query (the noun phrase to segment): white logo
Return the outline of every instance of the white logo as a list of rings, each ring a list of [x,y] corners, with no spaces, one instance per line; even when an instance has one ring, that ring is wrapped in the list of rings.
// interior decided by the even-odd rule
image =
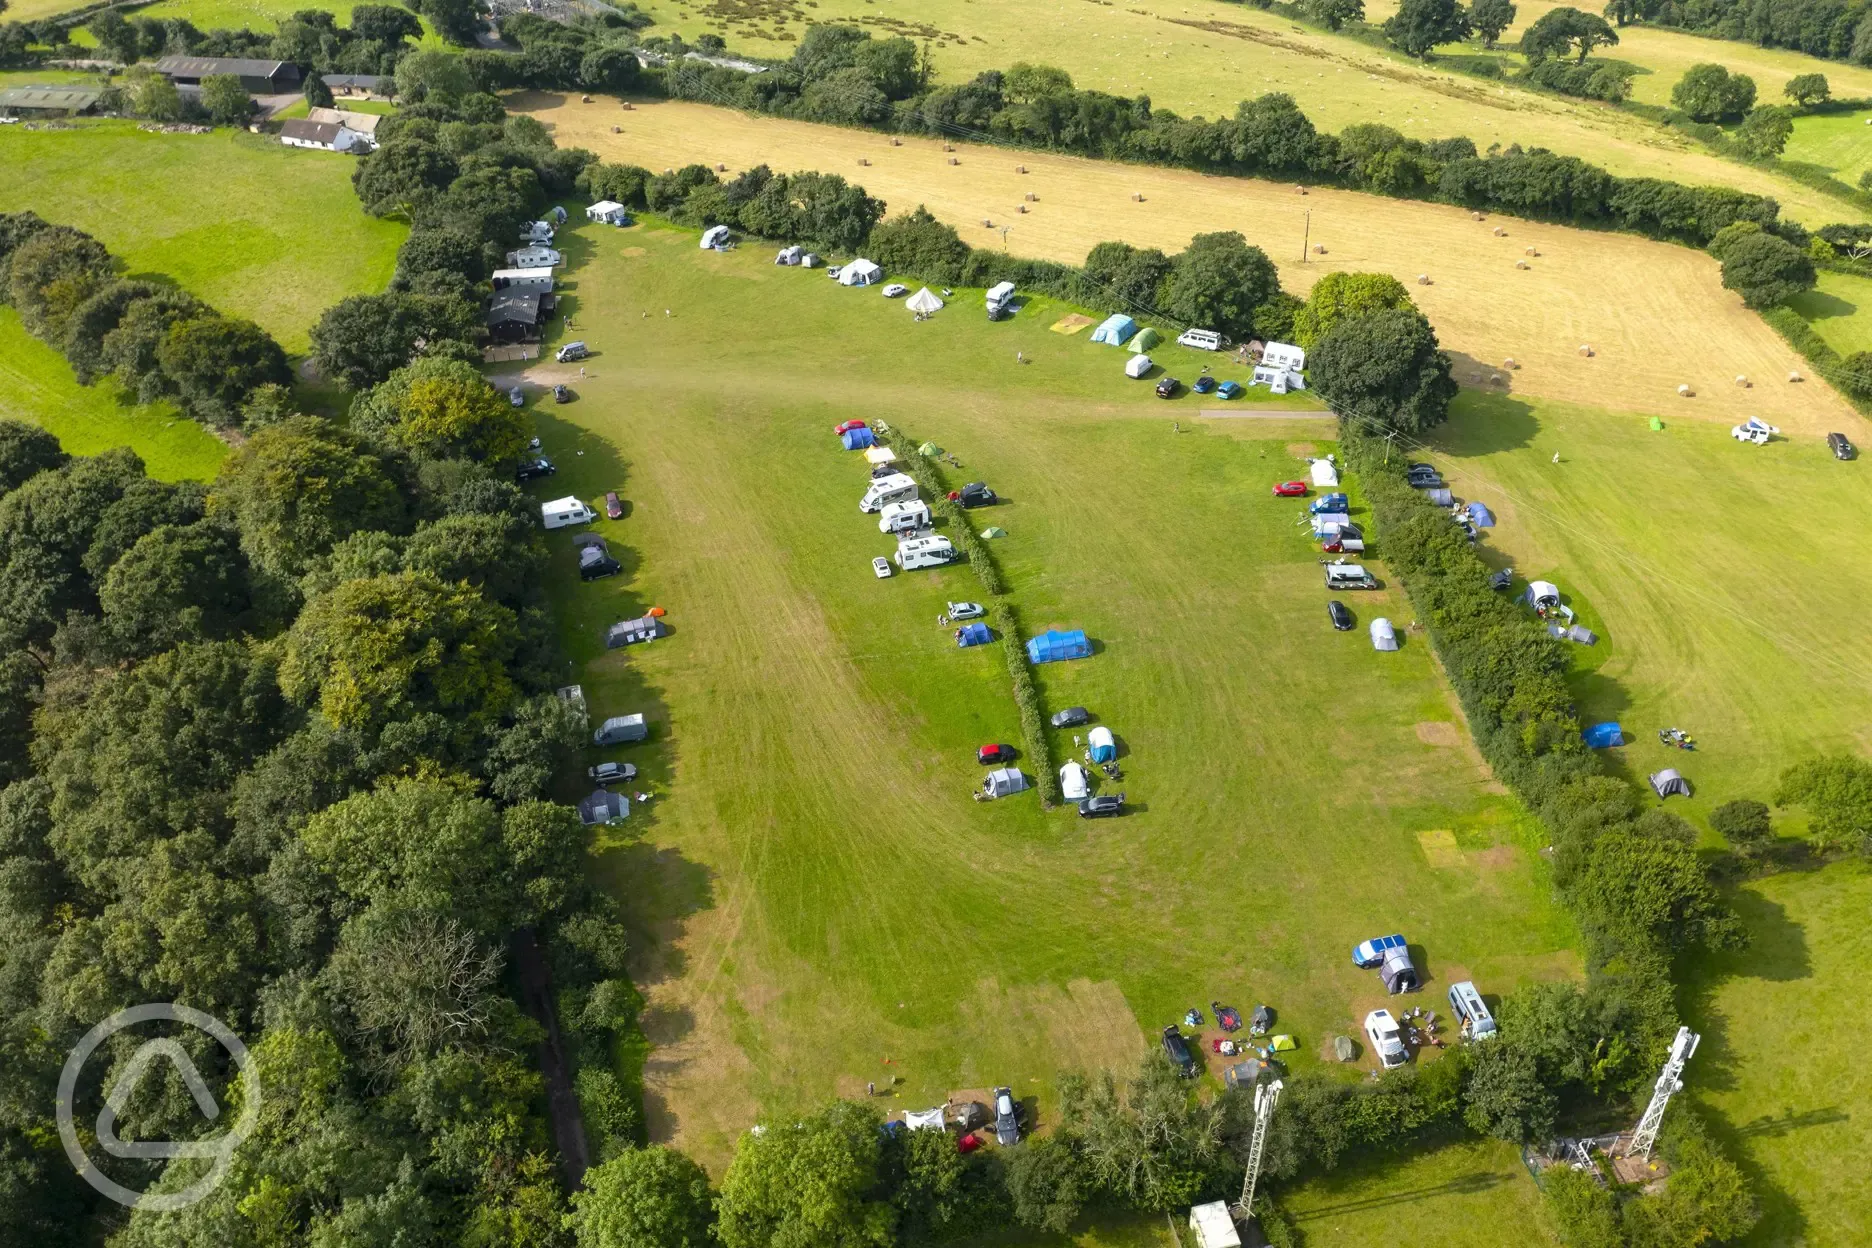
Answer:
[[[219,1020],[201,1011],[170,1003],[151,1003],[122,1010],[94,1026],[69,1053],[58,1083],[56,1118],[66,1154],[80,1175],[103,1195],[129,1208],[164,1212],[186,1208],[209,1194],[225,1177],[232,1155],[256,1125],[261,1099],[260,1079],[243,1042]],[[136,1049],[114,1086],[106,1090],[105,1103],[96,1120],[95,1136],[103,1151],[116,1158],[150,1159],[213,1158],[208,1173],[181,1191],[150,1194],[135,1192],[113,1181],[95,1165],[79,1139],[73,1119],[76,1081],[86,1061],[102,1042],[127,1027],[156,1020],[185,1023],[213,1037],[231,1055],[240,1075],[244,1094],[240,1118],[228,1131],[211,1139],[191,1141],[122,1141],[116,1134],[117,1116],[158,1057],[171,1061],[204,1117],[212,1123],[222,1112],[183,1047],[173,1038],[152,1039]]]

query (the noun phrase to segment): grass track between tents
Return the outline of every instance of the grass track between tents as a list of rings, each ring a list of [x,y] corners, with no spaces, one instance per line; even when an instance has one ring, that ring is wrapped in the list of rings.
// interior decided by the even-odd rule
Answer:
[[[172,281],[227,314],[250,317],[272,333],[290,353],[308,349],[310,328],[325,309],[347,295],[380,291],[388,282],[406,226],[365,216],[350,188],[351,158],[284,147],[274,139],[221,129],[205,136],[144,133],[129,122],[98,121],[59,131],[27,131],[17,126],[0,129],[0,211],[34,210],[48,220],[70,224],[93,234],[126,264],[128,272]]]
[[[612,100],[533,93],[513,100],[555,127],[557,140],[657,170],[699,161],[740,169],[764,162],[783,172],[805,169],[841,173],[902,214],[923,203],[976,247],[1003,245],[998,226],[1013,223],[1004,244],[1014,253],[1077,264],[1097,242],[1112,239],[1177,251],[1198,231],[1235,229],[1270,254],[1289,289],[1303,294],[1319,274],[1339,269],[1384,271],[1402,280],[1433,322],[1465,382],[1506,375],[1517,392],[1731,424],[1767,408],[1783,427],[1826,428],[1860,420],[1823,382],[1788,385],[1787,374],[1806,363],[1735,296],[1721,288],[1718,264],[1704,252],[1626,235],[1531,223],[1497,215],[1479,222],[1462,209],[1320,188],[1301,198],[1291,185],[956,144],[958,166],[935,140],[906,139],[896,148],[882,135],[685,103],[645,103],[626,113]],[[1328,250],[1299,264],[1305,237]],[[1732,384],[1738,372],[1754,378],[1756,389],[1742,392]],[[1515,268],[1530,245],[1539,252],[1528,271]],[[1675,393],[1684,382],[1698,389],[1694,404]],[[1511,375],[1497,371],[1508,357],[1520,365]],[[1577,354],[1583,342],[1597,352],[1590,360]]]
[[[1271,1002],[1301,1041],[1300,1066],[1382,1000],[1376,980],[1349,965],[1349,945],[1381,928],[1403,928],[1425,948],[1432,988],[1471,974],[1491,988],[1578,972],[1570,922],[1551,900],[1529,823],[1481,770],[1421,639],[1381,656],[1363,633],[1374,615],[1406,611],[1397,589],[1351,598],[1359,631],[1333,634],[1298,504],[1269,497],[1319,427],[1198,419],[1195,402],[1163,403],[1118,371],[1123,354],[1047,331],[1064,309],[1041,299],[1006,325],[989,325],[971,291],[923,326],[875,292],[839,289],[819,274],[773,267],[751,247],[726,256],[698,253],[692,231],[568,230],[571,332],[597,349],[574,405],[538,410],[546,447],[563,469],[541,493],[623,491],[630,517],[597,527],[627,552],[627,578],[586,586],[572,581],[569,543],[557,540],[563,617],[595,716],[647,710],[657,741],[631,754],[657,797],[601,855],[599,870],[634,909],[652,1049],[644,1071],[652,1128],[717,1166],[753,1116],[900,1078],[893,1110],[1005,1081],[1046,1108],[1055,1071],[1088,1064],[1130,1069],[1155,1033],[1193,1004]],[[1001,653],[958,649],[934,619],[947,599],[981,596],[966,567],[874,580],[867,560],[892,548],[855,506],[866,473],[829,433],[845,417],[891,420],[947,448],[1010,501],[978,519],[1009,530],[995,545],[1029,627],[1084,626],[1099,645],[1094,659],[1040,669],[1048,707],[1085,703],[1119,736],[1132,815],[1092,824],[1028,797],[974,804],[975,745],[1019,736]],[[599,628],[655,604],[668,608],[675,635],[627,653],[600,654]],[[1457,849],[1432,868],[1418,834],[1449,830]],[[1173,348],[1162,356],[1174,372],[1209,356]]]

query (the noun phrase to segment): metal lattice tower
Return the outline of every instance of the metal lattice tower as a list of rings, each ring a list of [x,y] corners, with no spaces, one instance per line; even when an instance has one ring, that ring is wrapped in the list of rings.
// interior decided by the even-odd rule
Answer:
[[[1241,1197],[1236,1207],[1237,1214],[1244,1219],[1251,1218],[1252,1202],[1261,1164],[1268,1125],[1276,1103],[1283,1089],[1282,1081],[1277,1080],[1271,1083],[1257,1086],[1255,1094],[1255,1123]]]
[[[1698,1045],[1701,1036],[1691,1032],[1688,1027],[1680,1027],[1672,1046],[1670,1054],[1655,1085],[1654,1094],[1625,1150],[1625,1156],[1640,1154],[1648,1161],[1655,1143],[1666,1108],[1672,1096],[1683,1088],[1681,1074]]]

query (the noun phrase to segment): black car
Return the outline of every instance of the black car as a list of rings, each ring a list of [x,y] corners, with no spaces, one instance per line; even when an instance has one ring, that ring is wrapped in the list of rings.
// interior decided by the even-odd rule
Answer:
[[[586,581],[604,578],[621,572],[621,563],[609,555],[605,546],[602,542],[581,547],[578,551],[580,579]]]
[[[564,384],[554,385],[553,394],[555,403],[563,404],[571,401],[573,397],[572,391]]]
[[[1827,435],[1827,445],[1837,460],[1848,461],[1856,458],[1856,448],[1844,434],[1834,432]]]
[[[1169,1060],[1178,1068],[1181,1075],[1186,1078],[1194,1078],[1198,1072],[1196,1062],[1187,1042],[1175,1025],[1164,1028],[1162,1035],[1162,1046]]]
[[[547,459],[542,456],[521,461],[516,470],[516,481],[523,482],[556,474],[556,467]]]
[[[1123,812],[1124,793],[1089,796],[1078,803],[1078,813],[1081,818],[1115,817]]]
[[[1020,1142],[1020,1131],[1017,1105],[1008,1086],[994,1089],[995,1130],[997,1143],[1003,1146],[1011,1146]]]
[[[966,484],[959,493],[957,500],[963,508],[970,508],[993,505],[998,501],[994,491],[981,481]]]
[[[1173,398],[1181,391],[1182,383],[1174,377],[1166,377],[1160,381],[1155,390],[1156,396],[1164,400]]]
[[[1333,628],[1338,631],[1349,631],[1354,628],[1354,622],[1352,614],[1344,604],[1338,600],[1331,600],[1328,605],[1328,614]]]
[[[1089,722],[1091,717],[1087,709],[1081,706],[1067,707],[1051,716],[1051,725],[1057,729],[1083,725]]]

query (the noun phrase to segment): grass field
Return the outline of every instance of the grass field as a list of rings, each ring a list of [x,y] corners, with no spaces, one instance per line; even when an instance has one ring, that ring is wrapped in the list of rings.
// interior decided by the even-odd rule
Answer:
[[[1524,402],[1464,393],[1449,424],[1431,439],[1458,495],[1485,500],[1499,517],[1486,546],[1525,574],[1552,580],[1591,617],[1602,641],[1579,656],[1575,685],[1586,719],[1619,719],[1632,743],[1608,753],[1618,768],[1637,780],[1665,765],[1676,766],[1692,781],[1695,796],[1670,808],[1699,817],[1732,797],[1768,798],[1781,768],[1815,750],[1872,749],[1872,658],[1857,644],[1839,644],[1860,614],[1866,570],[1872,567],[1872,536],[1856,525],[1808,529],[1795,516],[1858,513],[1866,493],[1864,463],[1837,463],[1815,434],[1755,447],[1735,443],[1721,427],[1675,420],[1653,433],[1644,418],[1545,402]],[[1654,733],[1666,726],[1682,726],[1699,740],[1693,755],[1663,748]]]
[[[1470,383],[1505,375],[1517,393],[1729,423],[1770,411],[1779,426],[1819,429],[1859,420],[1823,382],[1789,385],[1786,376],[1805,362],[1720,284],[1716,262],[1703,252],[1628,236],[1494,218],[1479,223],[1461,209],[1322,189],[1300,197],[1290,185],[958,145],[959,166],[950,166],[939,142],[910,139],[895,148],[882,136],[683,103],[642,104],[627,114],[613,102],[534,93],[517,101],[554,128],[559,141],[659,170],[699,160],[738,169],[765,161],[778,170],[817,169],[856,180],[900,213],[923,203],[978,247],[1000,243],[1000,232],[980,222],[1013,223],[1005,244],[1017,253],[1074,263],[1105,238],[1178,250],[1199,230],[1238,229],[1277,260],[1285,286],[1303,294],[1318,275],[1333,269],[1379,270],[1405,281],[1459,361],[1459,374]],[[1328,255],[1298,264],[1306,237],[1327,247]],[[1514,267],[1531,245],[1540,253],[1526,271]],[[1752,391],[1734,387],[1737,373],[1755,379]],[[1016,212],[1029,192],[1039,197],[1025,216]],[[1698,390],[1692,402],[1675,394],[1680,383]],[[1509,357],[1521,367],[1504,375],[1497,367]],[[1593,359],[1579,357],[1580,345],[1592,344]],[[1434,285],[1413,284],[1427,272]]]
[[[1818,1248],[1840,1248],[1872,1242],[1872,1195],[1853,1162],[1872,1148],[1872,1078],[1859,1050],[1869,1006],[1864,969],[1872,950],[1865,916],[1872,910],[1872,874],[1862,862],[1847,862],[1816,871],[1780,875],[1754,882],[1740,892],[1736,901],[1755,938],[1750,950],[1712,962],[1688,986],[1690,1017],[1704,1038],[1685,1080],[1697,1102],[1717,1115],[1721,1132],[1749,1168],[1763,1196],[1764,1221],[1747,1243],[1763,1247],[1801,1243]]]
[[[114,385],[79,386],[66,359],[25,332],[12,308],[0,307],[0,417],[33,421],[55,434],[69,453],[88,454],[123,445],[131,446],[145,461],[150,475],[169,480],[212,478],[227,450],[224,445],[194,422],[183,417],[167,403],[140,408],[127,404]]]
[[[1434,1244],[1448,1248],[1496,1248],[1504,1244],[1544,1245],[1556,1242],[1544,1228],[1538,1189],[1522,1165],[1516,1148],[1496,1141],[1450,1143],[1420,1154],[1382,1155],[1355,1163],[1281,1195],[1282,1207],[1310,1245]]]
[[[1471,974],[1490,988],[1578,971],[1570,930],[1529,847],[1537,834],[1481,770],[1423,643],[1376,655],[1362,632],[1331,633],[1311,547],[1292,526],[1300,508],[1267,495],[1329,427],[1299,419],[1207,419],[1121,378],[1118,353],[1046,330],[1062,309],[1039,300],[1008,325],[991,326],[968,296],[923,326],[872,292],[850,291],[752,252],[703,256],[686,230],[568,231],[573,330],[600,351],[574,405],[538,413],[559,492],[622,489],[632,513],[600,530],[629,549],[628,579],[583,587],[566,576],[561,603],[594,713],[649,712],[657,744],[635,753],[656,799],[600,864],[637,909],[652,1052],[645,1073],[653,1129],[717,1165],[753,1114],[900,1078],[893,1109],[1004,1081],[1042,1105],[1058,1068],[1133,1064],[1149,1038],[1193,1003],[1271,1001],[1303,1043],[1302,1066],[1382,999],[1345,951],[1377,924],[1420,940],[1437,984]],[[1100,644],[1093,660],[1043,668],[1048,705],[1088,704],[1123,742],[1130,817],[1089,825],[1025,799],[973,804],[973,746],[1017,732],[999,649],[958,650],[934,619],[947,599],[980,596],[965,568],[874,580],[867,561],[891,546],[854,507],[865,473],[830,437],[833,422],[888,418],[948,448],[1011,500],[989,515],[1030,627],[1082,625]],[[600,625],[662,604],[676,632],[648,649],[601,654]],[[1352,600],[1361,621],[1406,610],[1395,589]],[[1199,357],[1168,351],[1173,372]]]
[[[9,173],[0,183],[0,211],[28,210],[93,233],[136,273],[156,274],[173,281],[224,312],[250,317],[274,334],[291,353],[306,350],[310,328],[324,309],[347,295],[381,290],[388,282],[405,226],[364,216],[350,187],[351,160],[331,154],[296,150],[245,132],[179,135],[144,133],[128,122],[97,122],[69,130],[32,132],[9,126],[0,132],[0,163]]]
[[[1789,301],[1789,306],[1802,315],[1828,344],[1843,355],[1872,349],[1872,279],[1821,271],[1816,289],[1797,296]]]
[[[1831,170],[1844,181],[1854,185],[1862,173],[1872,166],[1872,127],[1867,124],[1872,115],[1866,112],[1805,116],[1796,119],[1793,134],[1784,153],[1785,158],[1815,164]]]

